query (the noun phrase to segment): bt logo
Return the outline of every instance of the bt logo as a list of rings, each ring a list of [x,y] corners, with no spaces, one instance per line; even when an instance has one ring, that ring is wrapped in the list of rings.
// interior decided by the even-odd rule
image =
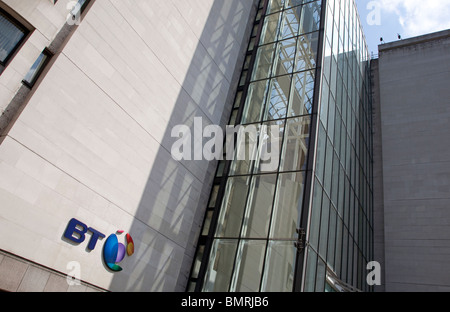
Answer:
[[[125,251],[129,257],[134,253],[134,243],[130,235],[131,234],[126,234],[127,245],[126,247],[122,244],[118,242],[118,238],[115,234],[111,234],[106,241],[104,246],[103,255],[104,260],[106,264],[112,271],[117,272],[122,270],[122,268],[116,264],[119,263],[124,259]],[[117,234],[122,234],[124,231],[118,231]]]
[[[129,256],[133,255],[134,251],[134,243],[130,234],[126,234],[127,245],[126,246],[118,242],[118,238],[116,234],[111,234],[105,242],[103,250],[103,259],[108,268],[115,272],[122,271],[122,268],[116,263],[120,263],[125,258],[125,253]],[[80,244],[85,241],[87,232],[91,232],[91,238],[88,244],[87,249],[90,251],[94,250],[99,239],[105,238],[105,235],[74,218],[70,220],[63,237],[77,244]],[[116,231],[119,235],[124,233],[124,231]]]

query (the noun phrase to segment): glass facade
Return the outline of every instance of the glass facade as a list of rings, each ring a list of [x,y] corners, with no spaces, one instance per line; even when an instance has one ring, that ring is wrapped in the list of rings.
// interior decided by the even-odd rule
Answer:
[[[372,255],[371,118],[368,84],[368,53],[353,0],[320,1],[300,0],[261,0],[229,125],[253,126],[259,135],[245,137],[247,143],[253,141],[258,148],[248,150],[245,158],[236,157],[219,163],[188,286],[188,291],[252,291],[274,291],[278,292],[339,290],[336,284],[342,284],[348,289],[370,290],[365,285],[365,268]],[[278,125],[277,133],[271,133],[271,146],[279,149],[277,166],[262,167],[263,159],[256,154],[268,142],[262,138],[264,126]]]
[[[316,133],[315,169],[312,184],[307,240],[306,263],[304,291],[328,291],[333,280],[342,286],[364,291],[371,291],[366,282],[367,270],[367,263],[373,260],[373,238],[372,137],[372,124],[369,63],[370,58],[356,8],[353,0],[328,0],[326,4],[326,22],[324,26],[324,32],[320,95]],[[322,276],[326,276],[325,283]]]

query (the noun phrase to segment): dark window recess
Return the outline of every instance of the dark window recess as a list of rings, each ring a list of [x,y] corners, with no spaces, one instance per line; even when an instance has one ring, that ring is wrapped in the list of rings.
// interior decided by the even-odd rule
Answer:
[[[28,35],[29,31],[26,27],[21,24],[10,15],[6,12],[0,9],[0,74]]]
[[[27,87],[32,88],[39,77],[52,56],[52,54],[49,50],[45,49],[44,50],[39,56],[28,72],[23,81],[23,82]]]

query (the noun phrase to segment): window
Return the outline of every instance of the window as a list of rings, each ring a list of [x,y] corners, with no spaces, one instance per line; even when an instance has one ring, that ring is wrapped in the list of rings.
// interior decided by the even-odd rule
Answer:
[[[23,81],[24,84],[30,88],[34,85],[40,75],[49,61],[52,55],[51,52],[46,49],[39,55],[39,56],[28,72]]]
[[[0,73],[4,68],[18,49],[25,39],[29,32],[27,28],[14,19],[11,15],[0,9]]]

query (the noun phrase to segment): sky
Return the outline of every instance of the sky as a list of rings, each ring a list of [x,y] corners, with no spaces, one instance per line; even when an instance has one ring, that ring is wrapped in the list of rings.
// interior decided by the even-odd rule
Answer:
[[[356,0],[357,5],[364,30],[369,51],[378,54],[378,47],[381,36],[386,43],[399,40],[398,35],[405,39],[430,33],[443,30],[450,29],[450,0]]]

